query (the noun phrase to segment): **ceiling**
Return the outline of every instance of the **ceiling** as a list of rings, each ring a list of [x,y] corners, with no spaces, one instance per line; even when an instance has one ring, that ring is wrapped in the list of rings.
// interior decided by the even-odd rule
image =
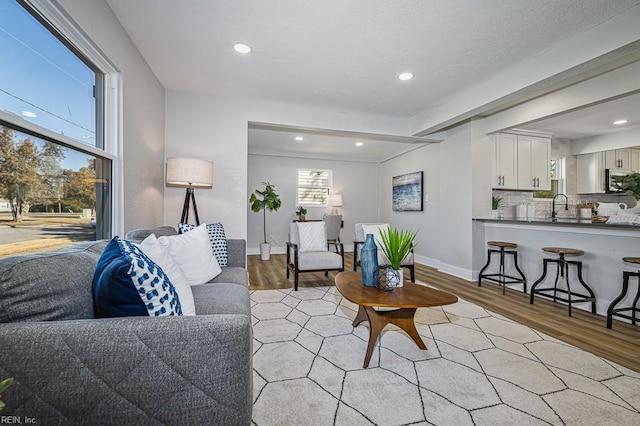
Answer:
[[[489,80],[498,73],[529,59],[639,4],[640,0],[482,0],[322,0],[188,0],[106,0],[118,19],[165,89],[229,97],[314,106],[409,119],[428,112],[430,107],[442,105],[453,96]],[[356,156],[382,158],[411,147],[402,142],[373,141]],[[290,129],[277,136],[277,129],[255,129],[250,134],[250,146],[255,135],[264,138],[263,147],[274,146],[280,140],[289,143]],[[324,140],[324,144],[343,156],[351,155],[352,135],[347,135],[347,140]],[[232,50],[233,42],[244,41],[253,47],[253,52],[243,57]],[[293,152],[314,150],[311,136],[305,145],[288,145]],[[405,70],[416,74],[412,81],[399,81],[396,76]]]
[[[624,131],[634,128],[640,127],[640,93],[627,96],[611,101],[569,112],[519,127],[526,130],[532,130],[550,133],[556,138],[577,139],[619,131]],[[627,123],[623,125],[613,125],[613,121],[626,119]]]

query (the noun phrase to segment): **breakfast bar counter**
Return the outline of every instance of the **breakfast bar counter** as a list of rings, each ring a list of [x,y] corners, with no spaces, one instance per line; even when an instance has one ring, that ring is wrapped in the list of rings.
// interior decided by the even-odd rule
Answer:
[[[599,223],[593,223],[589,220],[563,218],[558,220],[544,219],[509,219],[475,218],[473,222],[474,244],[474,272],[477,274],[486,261],[487,241],[507,241],[518,245],[518,263],[525,274],[529,288],[541,276],[544,256],[541,247],[566,247],[582,250],[586,253],[580,259],[583,263],[583,277],[596,294],[596,310],[598,314],[605,315],[609,304],[619,295],[622,284],[623,270],[638,270],[622,262],[622,257],[640,257],[640,226]],[[555,274],[545,282],[552,285]],[[630,295],[625,302],[629,305],[633,304]],[[589,304],[575,306],[587,310]]]

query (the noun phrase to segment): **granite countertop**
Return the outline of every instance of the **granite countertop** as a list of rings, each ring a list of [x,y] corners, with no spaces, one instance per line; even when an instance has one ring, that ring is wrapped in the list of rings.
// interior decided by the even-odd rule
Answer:
[[[493,223],[504,223],[511,224],[534,225],[560,226],[583,227],[617,229],[624,229],[640,231],[640,225],[618,224],[596,223],[591,221],[591,219],[567,218],[558,218],[554,219],[548,218],[523,219],[511,218],[495,219],[497,218],[473,218],[474,221]]]

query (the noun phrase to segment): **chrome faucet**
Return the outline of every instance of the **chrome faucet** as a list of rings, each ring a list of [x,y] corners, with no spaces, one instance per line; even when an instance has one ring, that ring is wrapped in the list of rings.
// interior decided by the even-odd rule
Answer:
[[[553,221],[557,221],[557,216],[556,218],[557,213],[555,207],[555,201],[558,196],[563,196],[565,199],[565,210],[568,210],[568,198],[565,194],[559,193],[553,197],[552,204],[552,212],[551,217]]]

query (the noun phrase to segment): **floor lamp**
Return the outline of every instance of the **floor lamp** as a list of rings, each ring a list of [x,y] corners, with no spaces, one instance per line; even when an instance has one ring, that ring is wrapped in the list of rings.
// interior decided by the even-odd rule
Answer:
[[[191,158],[168,158],[166,165],[166,181],[167,185],[172,186],[186,187],[186,193],[180,223],[188,223],[190,204],[192,202],[195,216],[196,225],[200,225],[195,197],[194,188],[212,188],[213,180],[213,163],[209,161]]]

